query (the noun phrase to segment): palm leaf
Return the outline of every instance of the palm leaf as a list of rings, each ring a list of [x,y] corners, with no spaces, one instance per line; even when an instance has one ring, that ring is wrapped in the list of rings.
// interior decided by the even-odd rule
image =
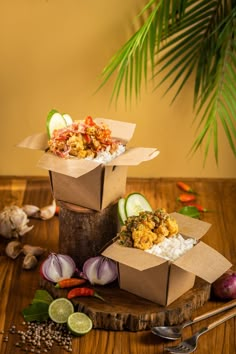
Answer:
[[[154,86],[154,91],[168,79],[170,83],[164,95],[172,89],[176,91],[173,97],[172,102],[177,98],[191,75],[195,75],[193,106],[196,113],[194,120],[200,120],[197,127],[198,135],[189,152],[194,152],[205,143],[204,157],[205,161],[212,143],[216,162],[218,162],[218,124],[221,123],[233,153],[235,154],[236,80],[236,7],[235,0],[149,0],[138,16],[142,17],[147,15],[143,24],[112,58],[102,73],[102,82],[99,89],[116,73],[116,78],[112,93],[111,100],[117,101],[124,86],[125,99],[135,97],[140,99],[143,80],[147,85],[148,73],[148,61],[151,65],[151,78],[156,81],[162,72],[162,80]]]

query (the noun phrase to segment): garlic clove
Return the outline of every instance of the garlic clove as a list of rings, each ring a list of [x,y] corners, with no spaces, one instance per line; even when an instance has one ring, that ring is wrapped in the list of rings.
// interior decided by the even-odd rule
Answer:
[[[22,246],[20,242],[18,241],[12,241],[8,243],[5,249],[5,252],[7,256],[13,259],[16,259],[22,251]]]
[[[39,256],[42,255],[45,251],[45,249],[39,246],[32,246],[27,244],[23,246],[23,252],[25,255],[30,254],[35,256]]]
[[[24,258],[22,266],[22,268],[27,270],[32,269],[36,267],[38,263],[38,261],[36,257],[37,256],[35,256],[31,254],[27,254]]]
[[[42,220],[47,220],[51,218],[55,215],[56,209],[56,203],[54,199],[52,203],[53,204],[44,207],[40,209],[40,216]]]
[[[22,210],[25,212],[28,217],[34,217],[39,218],[40,214],[40,208],[36,206],[28,204],[22,206]]]

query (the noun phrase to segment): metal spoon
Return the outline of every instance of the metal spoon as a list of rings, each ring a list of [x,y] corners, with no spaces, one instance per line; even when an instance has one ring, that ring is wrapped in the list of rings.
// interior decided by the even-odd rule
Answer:
[[[163,338],[170,340],[176,340],[180,338],[181,337],[183,328],[200,321],[203,320],[227,310],[235,306],[236,306],[236,299],[233,300],[228,302],[224,304],[224,305],[217,308],[209,311],[199,316],[194,317],[193,319],[185,322],[179,325],[169,326],[156,326],[151,328],[151,332],[156,335]]]

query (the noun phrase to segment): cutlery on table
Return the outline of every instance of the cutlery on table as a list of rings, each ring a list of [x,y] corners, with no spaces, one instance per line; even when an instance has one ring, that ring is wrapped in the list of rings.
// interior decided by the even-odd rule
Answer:
[[[194,352],[197,348],[198,338],[203,334],[214,328],[233,317],[236,316],[236,308],[233,308],[220,316],[220,317],[205,327],[202,328],[192,336],[183,341],[176,346],[169,347],[165,347],[165,351],[168,351],[169,353],[176,354],[186,354]]]
[[[179,325],[169,326],[156,326],[151,328],[151,332],[156,335],[163,338],[170,340],[176,340],[181,337],[182,333],[182,330],[186,327],[200,321],[208,318],[215,315],[227,310],[235,306],[236,306],[236,299],[233,300],[228,302],[221,306],[207,312],[201,315],[195,317],[191,320],[185,322]]]

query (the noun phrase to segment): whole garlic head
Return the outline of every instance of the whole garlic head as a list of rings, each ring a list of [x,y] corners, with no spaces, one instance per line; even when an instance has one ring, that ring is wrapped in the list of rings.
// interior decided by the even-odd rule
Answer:
[[[26,214],[20,207],[16,206],[6,206],[0,214],[0,235],[8,239],[13,238],[18,238],[28,232],[33,228],[33,226],[29,226],[27,225],[29,221],[29,220]]]

